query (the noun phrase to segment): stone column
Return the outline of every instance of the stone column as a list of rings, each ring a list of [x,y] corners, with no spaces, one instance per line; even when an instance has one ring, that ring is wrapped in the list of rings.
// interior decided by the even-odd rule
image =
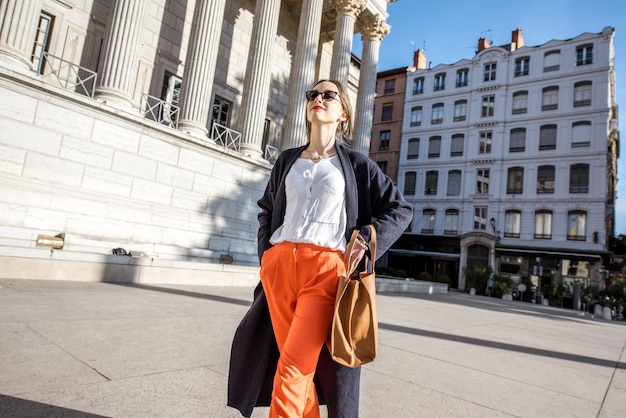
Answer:
[[[138,50],[140,43],[140,34],[144,18],[146,1],[142,0],[116,0],[113,5],[106,38],[104,58],[101,72],[98,75],[98,85],[95,92],[96,98],[116,107],[129,108],[133,106],[133,94],[138,68]]]
[[[0,65],[9,69],[27,73],[33,70],[31,56],[35,40],[37,25],[41,10],[41,0],[2,0],[0,3]]]
[[[346,86],[348,81],[353,37],[356,18],[364,9],[366,4],[364,0],[330,0],[337,13],[335,36],[333,51],[330,74],[330,78],[339,81]]]
[[[299,28],[294,59],[291,70],[288,110],[282,141],[283,149],[299,146],[307,143],[305,122],[306,106],[305,92],[312,87],[315,81],[316,59],[318,51],[323,4],[323,0],[304,0],[299,23]]]
[[[208,119],[211,108],[211,92],[214,78],[226,0],[198,0],[195,4],[191,36],[186,56],[185,65],[181,87],[179,129],[206,140]]]
[[[373,112],[376,83],[378,59],[380,46],[382,39],[390,30],[390,26],[378,14],[364,19],[359,22],[359,28],[362,34],[363,44],[363,49],[358,90],[357,99],[355,110],[355,121],[356,121],[352,148],[357,151],[368,155],[371,138],[371,133],[373,122]]]
[[[272,52],[276,41],[281,0],[257,0],[249,53],[243,90],[244,94],[242,101],[240,129],[242,136],[241,152],[248,155],[260,157],[263,152],[261,148],[264,122],[267,111],[271,77]]]

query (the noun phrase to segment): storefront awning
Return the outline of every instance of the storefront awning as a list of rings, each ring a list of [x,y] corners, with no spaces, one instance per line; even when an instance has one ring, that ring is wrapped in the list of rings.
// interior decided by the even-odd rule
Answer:
[[[503,248],[496,247],[496,254],[513,255],[522,255],[540,257],[544,256],[546,257],[566,259],[581,260],[589,261],[590,260],[594,260],[598,261],[602,259],[602,255],[595,253],[565,252],[567,251],[555,251],[540,249]]]
[[[394,254],[401,256],[427,256],[431,257],[435,259],[452,259],[456,260],[460,259],[460,254],[446,253],[435,252],[427,251],[411,250],[401,249],[389,249],[388,252]]]

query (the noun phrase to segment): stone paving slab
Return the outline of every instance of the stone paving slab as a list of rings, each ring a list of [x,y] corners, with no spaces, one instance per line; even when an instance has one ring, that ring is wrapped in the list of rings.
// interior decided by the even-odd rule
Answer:
[[[252,300],[252,287],[187,286],[0,279],[0,417],[239,417],[239,412],[225,406],[229,351],[234,330]],[[626,417],[626,323],[603,320],[582,312],[451,292],[446,294],[401,294],[379,293],[380,341],[378,360],[364,367],[362,375],[361,418],[398,417]],[[256,408],[253,418],[267,416],[267,408]]]

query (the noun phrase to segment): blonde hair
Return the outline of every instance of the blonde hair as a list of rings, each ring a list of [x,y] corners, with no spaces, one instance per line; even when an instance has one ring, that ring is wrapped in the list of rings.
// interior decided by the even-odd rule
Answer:
[[[323,82],[329,82],[334,84],[338,91],[344,115],[346,119],[337,125],[336,138],[342,138],[348,140],[350,140],[352,136],[352,108],[348,94],[346,89],[340,81],[323,79],[318,81],[313,87],[314,87]],[[305,113],[306,134],[309,141],[310,141],[311,125]]]

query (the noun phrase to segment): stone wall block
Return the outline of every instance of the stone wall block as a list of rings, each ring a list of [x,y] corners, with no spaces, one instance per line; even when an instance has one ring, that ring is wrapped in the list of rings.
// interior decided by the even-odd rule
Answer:
[[[67,186],[76,187],[80,187],[83,175],[84,165],[66,160],[63,160],[39,154],[29,153],[26,158],[23,175],[27,178],[36,179],[44,181],[49,185],[57,183]]]

